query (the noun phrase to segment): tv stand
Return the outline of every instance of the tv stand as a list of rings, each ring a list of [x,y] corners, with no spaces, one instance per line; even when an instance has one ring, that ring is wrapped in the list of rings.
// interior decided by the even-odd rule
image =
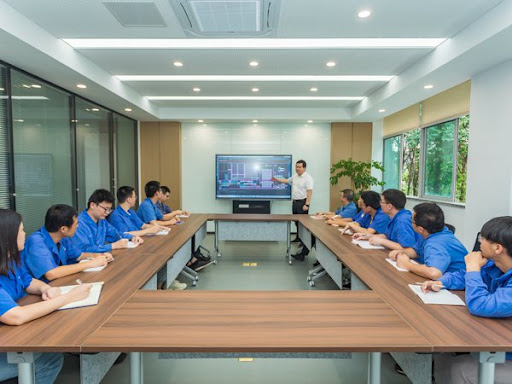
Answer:
[[[258,201],[260,200],[233,200],[233,213],[235,214],[239,213],[240,214],[270,214],[271,209],[270,208],[270,201],[266,200]]]

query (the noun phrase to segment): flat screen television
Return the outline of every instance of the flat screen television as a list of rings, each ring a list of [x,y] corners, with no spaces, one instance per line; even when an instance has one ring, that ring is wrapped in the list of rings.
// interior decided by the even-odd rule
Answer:
[[[272,181],[273,177],[281,179],[286,179],[291,177],[292,155],[216,155],[216,199],[291,199],[291,186],[287,184]]]

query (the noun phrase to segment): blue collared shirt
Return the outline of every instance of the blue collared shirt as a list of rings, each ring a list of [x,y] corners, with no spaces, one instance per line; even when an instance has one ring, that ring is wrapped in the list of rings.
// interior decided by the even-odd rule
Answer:
[[[167,205],[162,202],[158,201],[157,201],[155,205],[156,205],[157,209],[164,215],[172,212],[172,209]]]
[[[446,272],[453,272],[458,270],[465,269],[465,265],[464,258],[468,253],[466,249],[463,245],[446,226],[442,231],[430,235],[425,239],[419,239],[413,248],[419,256],[417,261],[424,264],[429,267],[434,267],[440,270],[443,274]]]
[[[32,278],[22,265],[16,265],[14,268],[14,273],[10,272],[8,276],[0,275],[0,316],[1,316],[11,309],[18,306],[17,301],[26,295],[25,290],[32,282]],[[24,256],[22,250],[21,255],[22,260]]]
[[[120,233],[124,233],[128,232],[141,230],[144,224],[144,223],[131,208],[126,212],[119,204],[114,211],[109,215],[108,219],[109,223],[117,229]]]
[[[377,234],[385,233],[384,232],[388,226],[390,219],[388,215],[382,212],[380,207],[376,212],[373,219],[370,214],[365,215],[364,224],[368,226],[365,228],[371,228],[375,230]]]
[[[350,203],[346,205],[339,208],[335,213],[335,214],[340,216],[343,218],[349,218],[353,219],[355,215],[356,217],[357,212],[357,208],[354,202],[350,202]]]
[[[412,218],[412,213],[408,210],[402,208],[391,220],[387,228],[384,233],[389,240],[399,243],[403,248],[409,247],[413,247],[420,238],[420,236],[413,230],[411,218]]]
[[[504,273],[496,266],[493,260],[490,260],[482,267],[480,272],[467,272],[463,270],[445,274],[439,279],[447,289],[458,290],[466,290],[465,294],[466,302],[469,312],[476,316],[495,318],[512,317],[512,268]],[[512,352],[507,352],[506,356],[507,360],[512,360]]]
[[[83,253],[67,238],[61,240],[58,247],[44,226],[27,238],[24,253],[23,264],[27,271],[35,278],[43,281],[48,282],[44,275],[49,271],[62,265],[66,265],[76,263],[78,258]]]
[[[79,224],[75,234],[71,239],[74,245],[83,252],[100,253],[109,252],[113,249],[111,243],[115,242],[123,238],[129,239],[133,237],[133,235],[125,233],[121,234],[106,220],[100,220],[96,223],[89,215],[85,209],[78,217]]]
[[[150,198],[146,198],[140,205],[136,213],[143,222],[148,224],[152,221],[157,220],[161,220],[163,217],[162,213],[158,209],[156,205],[152,202]]]
[[[362,223],[366,218],[366,216],[363,210],[361,210],[353,217],[353,221],[358,223],[362,226],[363,226]]]

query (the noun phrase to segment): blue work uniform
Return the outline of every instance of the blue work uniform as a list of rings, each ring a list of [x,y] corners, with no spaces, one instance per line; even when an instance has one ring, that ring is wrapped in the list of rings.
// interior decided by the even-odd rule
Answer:
[[[65,238],[60,241],[58,246],[52,239],[46,228],[42,227],[27,238],[23,255],[23,267],[35,278],[43,281],[48,282],[44,275],[49,271],[62,265],[67,265],[77,263],[77,258],[81,256],[82,251],[75,246],[69,238]]]
[[[385,233],[384,232],[389,225],[390,219],[387,214],[383,213],[380,207],[376,212],[373,219],[370,214],[365,215],[364,223],[360,226],[367,225],[366,229],[367,228],[371,228],[375,230],[377,234]]]
[[[346,205],[339,208],[335,213],[335,214],[340,216],[343,218],[348,218],[353,219],[354,215],[355,217],[357,213],[357,208],[354,202],[350,202],[350,203]]]
[[[157,208],[162,214],[163,215],[168,214],[172,212],[172,209],[167,205],[162,202],[158,201],[157,202],[156,204],[155,204]]]
[[[119,204],[114,211],[110,214],[108,218],[108,222],[117,229],[120,233],[124,233],[134,231],[138,231],[142,229],[144,223],[131,208],[126,212]]]
[[[443,275],[439,280],[447,289],[458,290],[466,290],[465,294],[466,302],[469,312],[476,316],[495,318],[512,317],[512,268],[504,273],[496,266],[493,260],[490,260],[482,267],[480,272],[466,272],[466,269]],[[512,352],[506,352],[506,360],[512,360]]]
[[[362,223],[365,219],[365,216],[367,216],[369,215],[365,215],[364,211],[362,210],[360,210],[352,219],[353,221],[359,223],[362,227],[361,221]]]
[[[8,276],[0,275],[0,316],[1,316],[11,309],[18,306],[17,301],[26,296],[25,290],[31,283],[33,278],[22,265],[15,265],[12,272],[8,272]],[[23,258],[24,256],[22,251],[20,256]]]
[[[412,213],[408,210],[402,209],[393,217],[389,223],[387,228],[384,232],[386,238],[392,241],[400,244],[403,248],[409,247],[413,247],[420,238],[420,236],[413,230],[411,218],[412,218]]]
[[[75,234],[71,239],[74,245],[83,252],[99,253],[110,252],[112,249],[112,243],[124,238],[129,239],[133,237],[133,235],[125,233],[119,233],[106,219],[100,220],[96,223],[89,215],[85,209],[78,217],[79,224]]]
[[[463,245],[446,226],[442,231],[430,235],[425,239],[421,239],[415,244],[413,248],[419,257],[417,261],[429,267],[433,267],[439,269],[443,275],[446,272],[454,272],[460,270],[465,269],[465,265],[464,258],[468,253],[466,249]]]
[[[152,221],[157,220],[161,220],[163,217],[163,215],[157,207],[151,200],[150,198],[146,198],[140,205],[136,213],[143,222],[148,224]]]

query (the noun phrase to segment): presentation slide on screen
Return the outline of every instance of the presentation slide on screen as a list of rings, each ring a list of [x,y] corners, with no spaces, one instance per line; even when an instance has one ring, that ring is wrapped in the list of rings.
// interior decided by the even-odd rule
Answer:
[[[273,178],[282,179],[288,179],[291,175],[291,155],[216,155],[216,198],[241,199],[291,199],[291,189],[288,184],[272,181]]]

